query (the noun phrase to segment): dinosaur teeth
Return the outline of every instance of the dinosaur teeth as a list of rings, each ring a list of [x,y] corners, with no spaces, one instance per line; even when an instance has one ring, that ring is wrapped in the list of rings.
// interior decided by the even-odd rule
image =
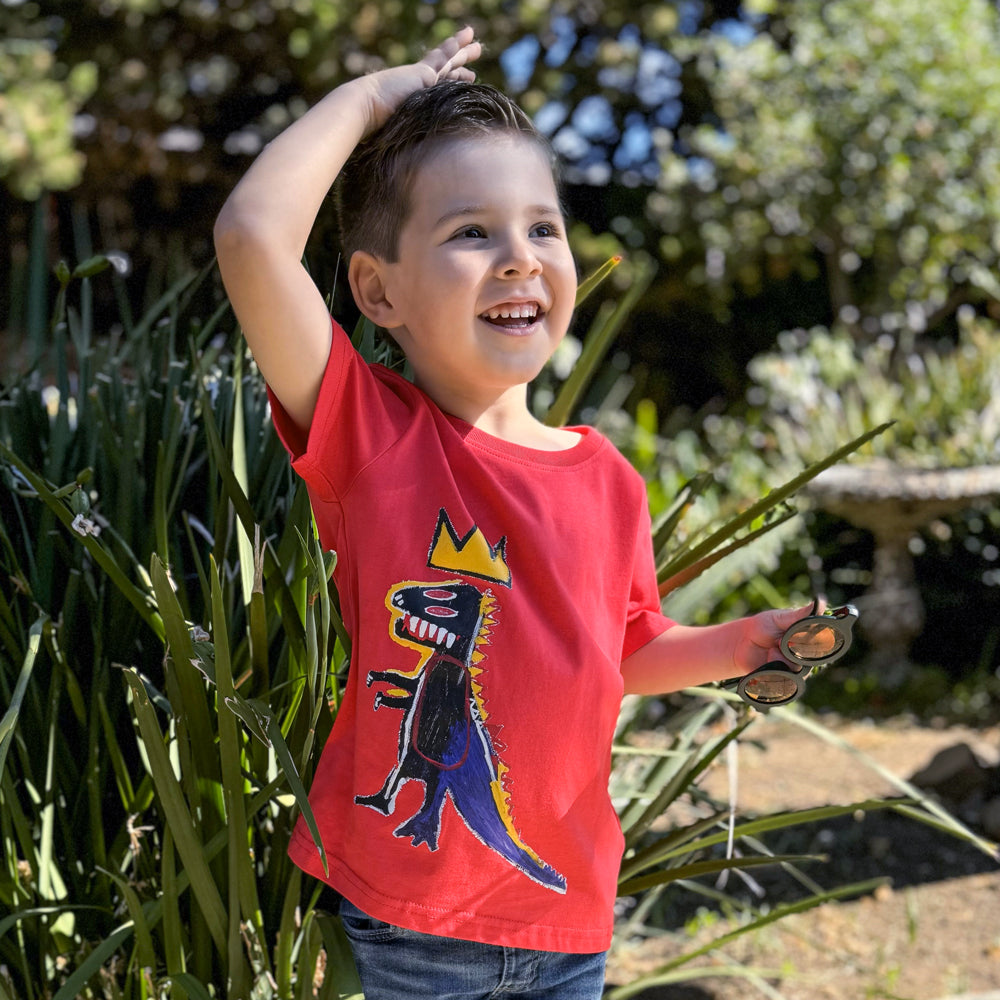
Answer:
[[[449,631],[443,626],[439,626],[408,613],[404,615],[403,626],[411,635],[420,640],[426,639],[438,646],[442,644],[450,650],[457,639],[455,634]]]

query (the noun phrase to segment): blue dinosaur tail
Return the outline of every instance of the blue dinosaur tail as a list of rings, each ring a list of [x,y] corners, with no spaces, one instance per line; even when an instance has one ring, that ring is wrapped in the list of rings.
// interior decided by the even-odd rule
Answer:
[[[454,805],[468,828],[482,842],[534,881],[559,893],[566,893],[566,878],[545,862],[520,839],[513,827],[498,777],[487,762],[488,756],[470,753],[464,767],[441,776]]]

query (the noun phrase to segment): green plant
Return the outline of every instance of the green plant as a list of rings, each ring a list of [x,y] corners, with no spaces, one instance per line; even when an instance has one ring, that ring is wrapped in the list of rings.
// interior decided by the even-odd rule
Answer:
[[[177,283],[142,321],[116,338],[98,338],[84,315],[66,307],[66,293],[89,282],[104,262],[95,261],[72,272],[60,267],[61,292],[53,325],[53,385],[36,369],[5,386],[0,408],[0,460],[2,464],[0,570],[15,586],[0,595],[0,690],[8,707],[0,727],[2,820],[0,985],[19,997],[157,996],[312,996],[314,974],[323,970],[323,997],[356,993],[356,982],[335,917],[322,912],[285,854],[295,800],[303,810],[312,749],[331,723],[347,653],[327,584],[333,563],[311,536],[306,493],[297,490],[267,418],[264,388],[241,354],[227,355],[213,341],[222,309],[205,324],[184,314],[198,276]],[[265,541],[255,528],[259,521],[274,529]]]
[[[872,444],[872,453],[907,466],[935,468],[995,463],[1000,457],[1000,335],[994,323],[965,306],[957,312],[958,332],[956,340],[925,343],[906,350],[900,340],[887,335],[870,343],[858,343],[843,326],[788,331],[779,335],[776,349],[757,356],[749,366],[748,408],[745,414],[708,419],[705,434],[715,454],[752,449],[771,470],[796,468],[804,455],[833,448],[847,435],[854,436],[878,422],[895,421],[894,426]]]
[[[643,935],[660,925],[657,910],[667,891],[686,891],[739,918],[735,928],[723,926],[711,940],[680,955],[633,982],[608,991],[607,1000],[624,1000],[652,987],[692,980],[704,975],[740,977],[752,983],[763,971],[736,965],[713,964],[709,970],[690,964],[710,952],[723,955],[726,944],[783,918],[839,899],[866,894],[882,883],[879,879],[824,890],[801,866],[824,860],[816,855],[776,855],[766,847],[765,837],[804,824],[822,823],[836,817],[889,808],[975,845],[990,856],[998,857],[998,846],[971,832],[915,786],[894,775],[797,707],[773,709],[783,722],[801,727],[817,739],[833,743],[853,755],[858,766],[872,769],[899,792],[900,797],[768,815],[747,820],[734,815],[732,804],[714,801],[698,787],[698,777],[732,750],[758,716],[743,706],[739,715],[726,706],[735,696],[698,689],[684,708],[666,723],[670,744],[661,748],[636,747],[627,737],[642,709],[637,700],[624,712],[613,789],[618,804],[627,843],[619,883],[620,895],[633,897],[631,913],[618,930],[619,939]],[[744,904],[730,894],[699,881],[735,868],[751,874],[756,867],[780,865],[803,890],[800,898],[773,906]]]

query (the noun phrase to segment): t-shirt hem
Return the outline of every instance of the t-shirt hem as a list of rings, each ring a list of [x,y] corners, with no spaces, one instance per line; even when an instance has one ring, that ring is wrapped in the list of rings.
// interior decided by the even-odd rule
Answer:
[[[408,900],[394,898],[380,892],[336,859],[329,859],[329,875],[325,874],[319,856],[311,839],[294,831],[288,850],[289,858],[307,873],[324,882],[374,918],[417,932],[500,946],[573,954],[591,954],[607,951],[611,944],[613,929],[611,925],[594,928],[559,927],[531,922],[518,922],[508,917],[497,917],[449,908],[433,908]]]

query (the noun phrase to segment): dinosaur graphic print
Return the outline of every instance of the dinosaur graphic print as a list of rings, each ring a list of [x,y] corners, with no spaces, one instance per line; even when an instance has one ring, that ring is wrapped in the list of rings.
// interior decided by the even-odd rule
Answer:
[[[395,642],[418,653],[418,663],[410,670],[373,670],[367,674],[367,685],[388,685],[374,695],[374,710],[395,709],[402,712],[396,761],[379,792],[354,797],[356,803],[392,816],[398,792],[407,781],[421,781],[425,787],[421,807],[393,831],[397,838],[411,838],[414,847],[422,844],[432,851],[439,849],[442,814],[448,800],[477,839],[535,882],[559,893],[566,892],[566,880],[523,841],[515,828],[504,778],[506,772],[487,724],[484,689],[488,676],[483,649],[497,624],[498,605],[492,590],[455,578],[442,581],[405,581],[390,588],[385,604],[390,614],[390,634]],[[442,509],[431,550],[431,566],[440,566],[443,560],[457,569],[463,549],[455,548],[456,556],[441,556],[441,541],[466,545],[476,536],[471,532],[460,541]],[[482,544],[475,557],[480,568],[484,565]],[[509,587],[509,575],[495,580]],[[496,563],[499,550],[487,549]]]

